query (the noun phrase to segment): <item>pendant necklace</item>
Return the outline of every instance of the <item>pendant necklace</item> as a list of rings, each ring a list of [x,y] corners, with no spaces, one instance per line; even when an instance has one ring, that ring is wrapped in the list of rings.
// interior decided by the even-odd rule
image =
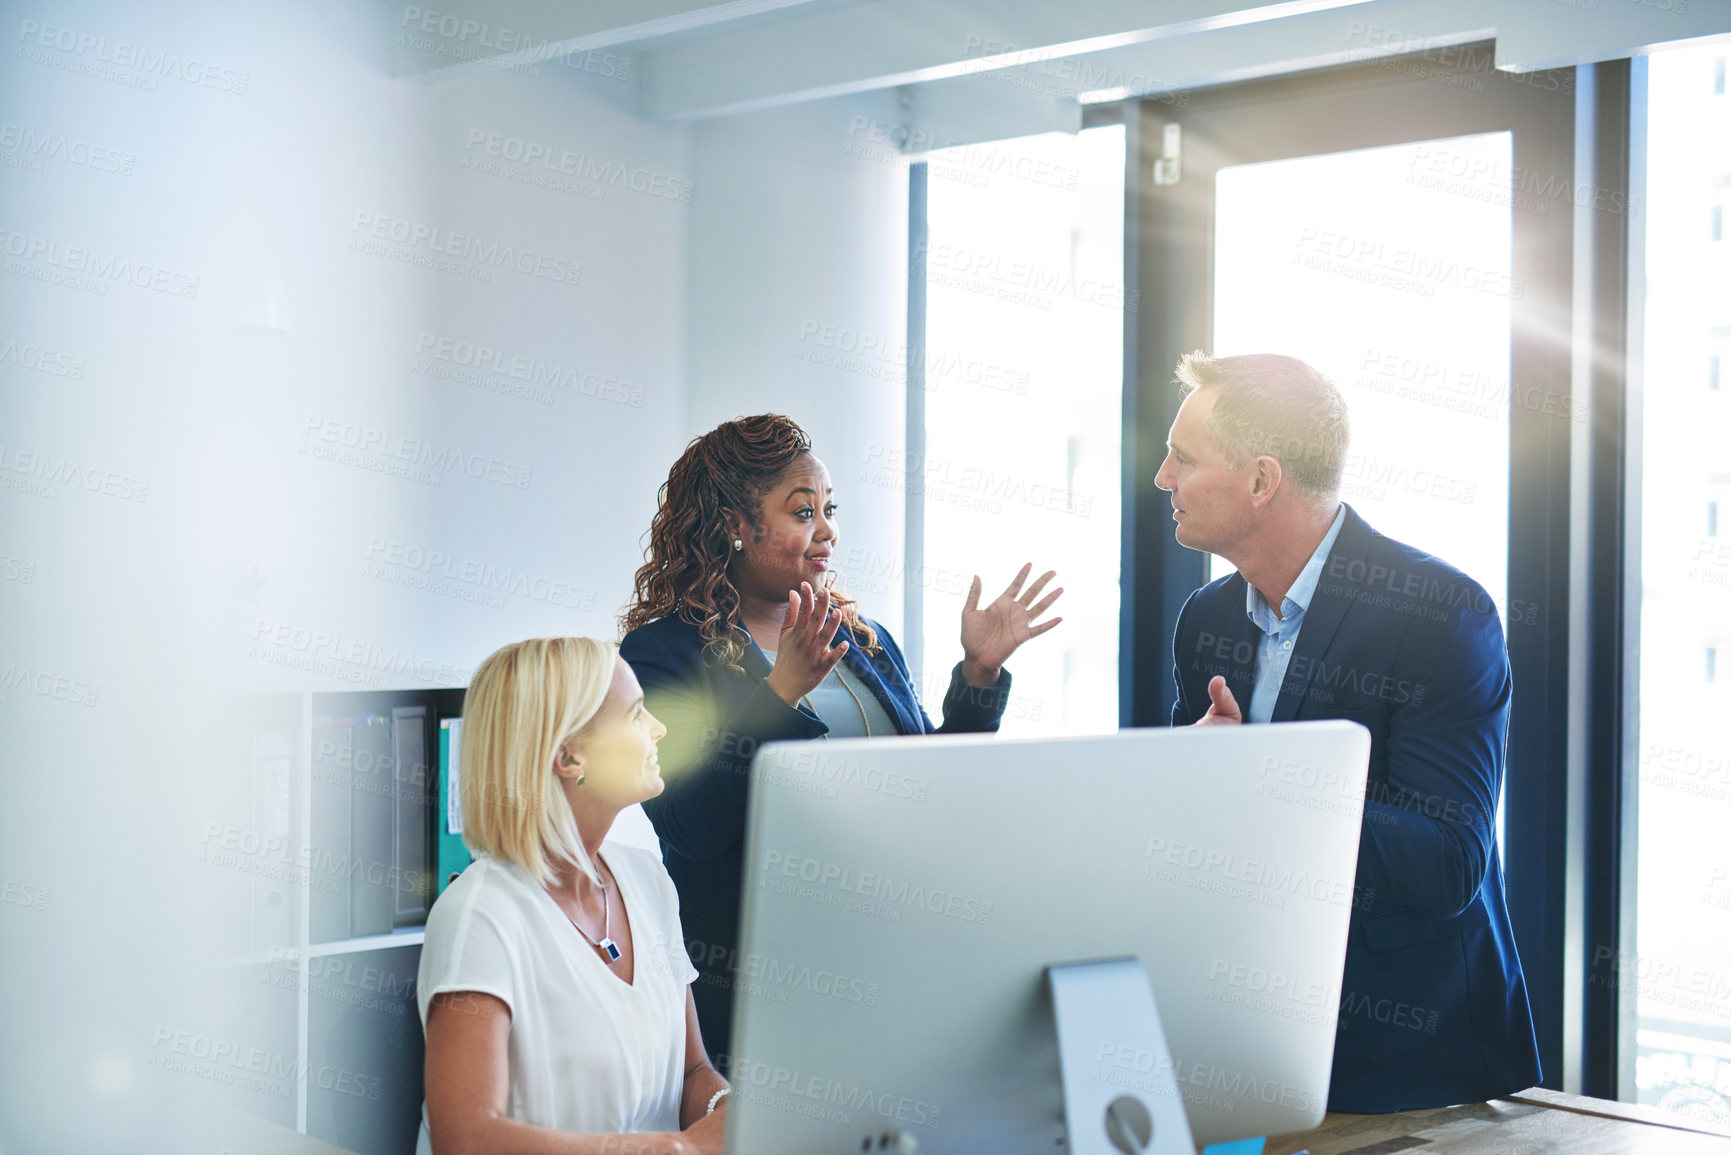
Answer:
[[[602,882],[604,909],[603,935],[599,941],[591,937],[567,910],[567,917],[583,938],[603,956],[610,965],[621,958],[622,951],[610,936],[610,910],[609,889],[606,883]]]

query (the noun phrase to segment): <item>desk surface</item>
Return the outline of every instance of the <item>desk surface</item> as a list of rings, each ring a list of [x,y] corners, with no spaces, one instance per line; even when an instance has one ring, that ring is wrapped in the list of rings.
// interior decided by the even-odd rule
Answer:
[[[1318,1130],[1270,1139],[1264,1155],[1289,1155],[1306,1149],[1313,1155],[1390,1155],[1411,1150],[1416,1155],[1702,1155],[1731,1153],[1731,1129],[1643,1106],[1588,1098],[1537,1088],[1491,1102],[1381,1115],[1328,1114]]]

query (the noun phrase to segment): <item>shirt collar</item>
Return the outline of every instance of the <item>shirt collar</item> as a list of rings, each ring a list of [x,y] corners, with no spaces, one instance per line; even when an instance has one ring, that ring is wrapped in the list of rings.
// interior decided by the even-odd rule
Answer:
[[[1262,594],[1251,582],[1246,582],[1246,614],[1265,635],[1287,627],[1303,617],[1313,596],[1323,568],[1344,523],[1346,508],[1342,502],[1329,529],[1283,599],[1281,618],[1276,619],[1271,608]]]

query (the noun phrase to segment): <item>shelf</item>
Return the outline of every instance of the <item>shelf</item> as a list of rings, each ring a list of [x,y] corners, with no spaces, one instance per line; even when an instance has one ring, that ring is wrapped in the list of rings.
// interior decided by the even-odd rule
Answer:
[[[287,947],[229,955],[217,959],[214,965],[219,969],[279,963],[295,963],[302,957],[315,957],[350,954],[382,949],[390,949],[423,944],[425,927],[410,927],[384,934],[308,945],[304,950]]]
[[[348,954],[423,944],[425,927],[413,927],[394,931],[390,933],[309,945],[306,950],[307,957]]]

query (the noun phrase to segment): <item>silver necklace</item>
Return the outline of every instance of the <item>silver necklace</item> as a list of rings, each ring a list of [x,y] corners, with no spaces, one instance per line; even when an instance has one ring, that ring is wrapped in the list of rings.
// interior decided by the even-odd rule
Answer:
[[[621,957],[621,950],[610,936],[610,913],[609,888],[606,882],[602,880],[601,885],[603,891],[604,915],[603,935],[599,941],[591,937],[577,922],[574,916],[561,905],[560,909],[566,913],[568,919],[581,936],[606,959],[609,965],[618,961]]]

